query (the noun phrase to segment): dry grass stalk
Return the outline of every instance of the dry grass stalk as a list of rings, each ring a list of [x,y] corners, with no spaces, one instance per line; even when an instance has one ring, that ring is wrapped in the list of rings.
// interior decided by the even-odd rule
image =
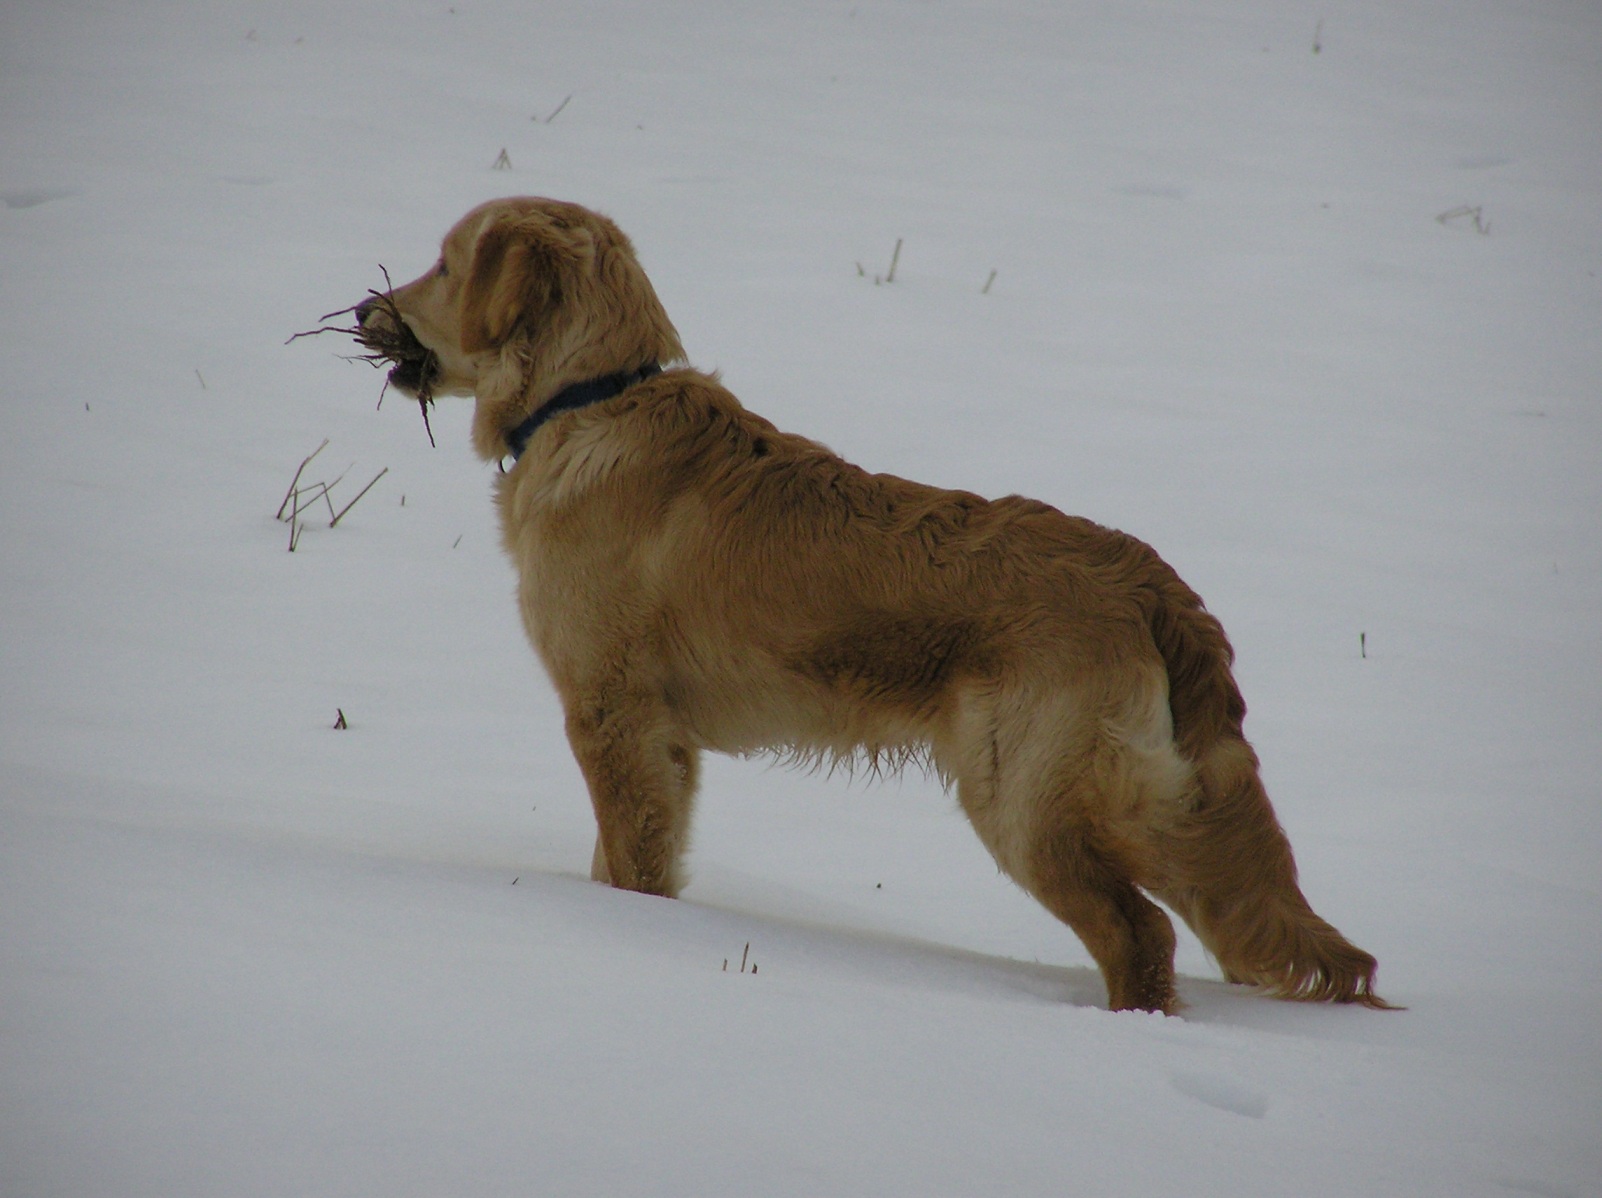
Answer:
[[[288,491],[275,516],[279,520],[287,519],[290,526],[289,552],[295,551],[304,528],[300,515],[319,500],[326,504],[330,517],[329,528],[334,528],[355,505],[389,470],[385,467],[344,506],[336,511],[332,499],[332,491],[348,473],[348,469],[331,481],[320,481],[301,486],[301,480],[306,468],[329,443],[326,437],[316,450],[303,459],[296,471]]]
[[[288,490],[280,507],[275,515],[275,519],[282,519],[286,508],[290,506],[292,500],[298,497],[297,486],[306,466],[328,445],[329,441],[326,437],[317,448],[303,460],[296,472]]]
[[[348,503],[332,518],[329,527],[335,527],[339,521],[367,492],[389,470],[385,467]],[[329,506],[332,513],[332,504],[330,500]]]
[[[1464,205],[1436,215],[1436,221],[1444,225],[1449,225],[1453,222],[1467,218],[1472,228],[1481,235],[1490,235],[1490,224],[1484,217],[1483,206],[1475,205]]]

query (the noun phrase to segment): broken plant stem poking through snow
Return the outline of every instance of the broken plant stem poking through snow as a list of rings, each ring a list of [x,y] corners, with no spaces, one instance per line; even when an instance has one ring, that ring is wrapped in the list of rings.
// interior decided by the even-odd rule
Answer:
[[[274,519],[287,520],[290,526],[289,552],[295,552],[304,526],[300,519],[304,506],[310,506],[320,499],[326,504],[330,515],[329,527],[333,528],[354,506],[389,470],[385,467],[343,507],[336,511],[331,496],[332,489],[341,482],[348,471],[343,472],[331,482],[320,481],[302,486],[301,480],[307,467],[329,443],[326,437],[319,446],[300,463]]]
[[[872,280],[876,286],[883,284],[893,283],[904,239],[897,238],[892,254],[888,270],[884,276],[875,275]],[[866,277],[866,272],[861,262],[859,261],[855,263],[857,271],[859,277]]]
[[[356,504],[387,471],[389,467],[385,467],[351,500],[331,519],[329,527],[331,528],[337,525],[340,519]],[[323,490],[326,497],[327,488]],[[329,507],[332,508],[331,500]]]
[[[1476,233],[1483,235],[1490,235],[1490,223],[1484,218],[1483,205],[1464,205],[1439,214],[1435,219],[1442,225],[1450,226],[1455,221],[1466,220]]]
[[[294,476],[282,503],[274,518],[283,520],[285,509],[290,507],[292,499],[298,496],[297,485],[307,465],[328,445],[329,441],[326,437],[317,448],[302,461]]]

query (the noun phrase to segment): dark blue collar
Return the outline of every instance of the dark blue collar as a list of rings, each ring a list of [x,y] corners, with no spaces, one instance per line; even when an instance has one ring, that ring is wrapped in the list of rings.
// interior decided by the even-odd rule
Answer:
[[[634,385],[661,372],[661,367],[654,362],[634,370],[616,373],[566,387],[517,426],[508,431],[506,436],[508,448],[514,460],[520,457],[535,432],[548,420],[561,413],[611,399]]]

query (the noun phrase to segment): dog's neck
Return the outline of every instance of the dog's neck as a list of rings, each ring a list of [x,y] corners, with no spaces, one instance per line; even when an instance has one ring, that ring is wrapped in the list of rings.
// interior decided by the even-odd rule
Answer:
[[[662,371],[658,363],[650,363],[635,370],[616,373],[566,386],[521,422],[506,432],[507,449],[514,460],[520,458],[533,436],[544,423],[558,414],[608,400]]]

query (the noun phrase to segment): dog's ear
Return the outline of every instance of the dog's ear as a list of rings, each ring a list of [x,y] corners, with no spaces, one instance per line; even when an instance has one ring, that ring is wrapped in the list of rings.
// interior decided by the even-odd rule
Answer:
[[[566,293],[589,266],[595,255],[594,238],[588,229],[558,221],[543,213],[528,213],[492,221],[478,236],[461,300],[461,342],[464,352],[475,353],[497,348],[520,328],[539,328],[561,308]]]

